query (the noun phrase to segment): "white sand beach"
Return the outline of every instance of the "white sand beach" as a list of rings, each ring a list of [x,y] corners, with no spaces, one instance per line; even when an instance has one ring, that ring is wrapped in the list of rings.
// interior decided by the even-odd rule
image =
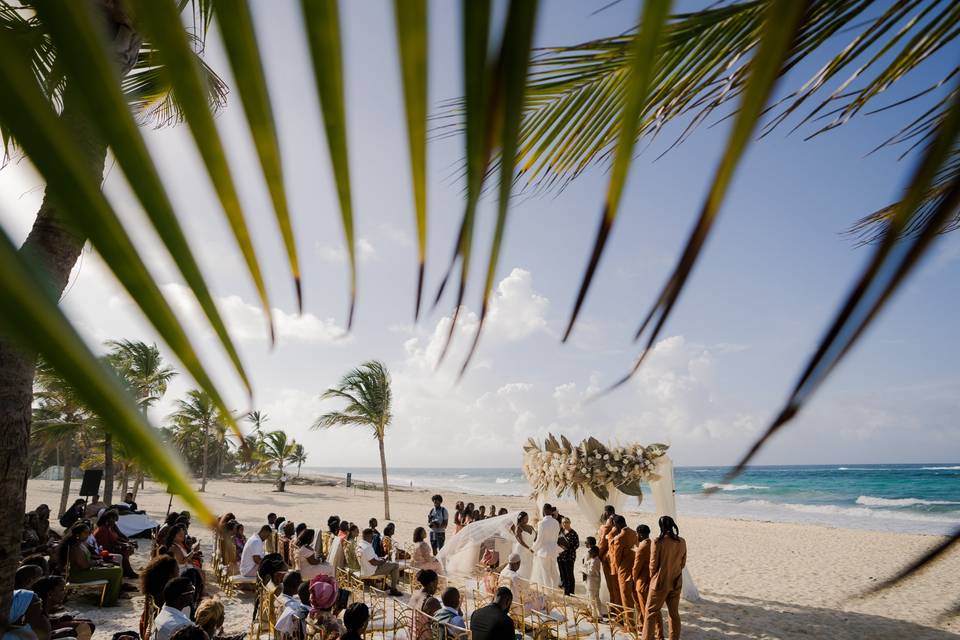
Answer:
[[[862,599],[857,594],[893,573],[909,559],[940,541],[939,537],[718,518],[687,518],[680,512],[679,525],[688,545],[688,565],[704,599],[698,604],[682,603],[683,637],[691,640],[820,638],[843,639],[905,638],[938,640],[960,636],[960,619],[940,617],[960,599],[960,552],[954,552],[921,575],[893,589]],[[275,493],[271,484],[211,481],[205,496],[214,513],[233,512],[250,533],[271,511],[319,529],[332,513],[363,525],[372,515],[384,523],[381,492],[334,486],[288,484],[286,493]],[[66,603],[69,610],[80,611],[97,622],[99,637],[107,637],[117,630],[136,629],[143,599],[123,600],[117,608],[98,609],[89,597],[80,595]],[[391,520],[397,524],[397,539],[408,541],[415,526],[424,525],[430,505],[430,490],[397,490],[391,492]],[[445,503],[451,507],[458,498],[517,511],[535,509],[529,499],[500,496],[468,496],[445,492]],[[243,594],[227,600],[227,632],[243,631],[249,627],[252,596]],[[139,506],[159,521],[165,515],[169,497],[162,486],[149,482],[138,497]],[[54,481],[30,480],[26,502],[30,509],[42,502],[58,507],[61,484]],[[594,533],[596,526],[583,520],[572,503],[560,501],[561,512],[570,516],[581,538]],[[212,550],[211,534],[196,523],[191,529],[208,557]],[[651,514],[640,509],[626,513],[630,524],[655,524]],[[133,566],[138,569],[145,561],[148,543],[144,541]],[[186,508],[175,497],[173,509]]]

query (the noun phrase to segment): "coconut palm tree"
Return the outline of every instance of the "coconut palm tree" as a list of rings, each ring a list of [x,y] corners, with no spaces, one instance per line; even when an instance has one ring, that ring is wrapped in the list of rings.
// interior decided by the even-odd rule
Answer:
[[[195,389],[188,391],[186,399],[178,400],[176,411],[168,417],[174,426],[175,440],[183,446],[199,441],[201,452],[201,483],[200,492],[205,492],[208,474],[209,446],[211,432],[217,430],[217,424],[224,422],[222,415],[209,396],[203,391]]]
[[[390,519],[388,480],[384,444],[385,431],[392,419],[391,406],[391,390],[389,373],[385,365],[378,361],[368,361],[344,376],[339,383],[322,394],[321,399],[337,399],[347,402],[342,410],[326,413],[317,418],[311,429],[323,429],[341,426],[356,426],[368,428],[378,443],[384,499],[384,519]]]
[[[74,465],[83,455],[84,450],[89,446],[96,418],[88,409],[73,387],[41,358],[37,365],[35,381],[32,440],[46,450],[60,450],[63,467],[62,488],[58,516],[66,510],[70,495]]]
[[[156,344],[147,344],[141,341],[119,340],[112,340],[105,343],[109,350],[107,360],[132,392],[139,407],[145,416],[153,405],[160,400],[165,393],[169,383],[176,375],[176,371],[165,363]],[[110,455],[106,455],[105,484],[105,501],[111,505],[113,469],[111,448]],[[122,494],[127,493],[129,474],[133,466],[132,459],[128,458],[123,465]],[[135,497],[143,481],[143,470],[138,469],[133,492]],[[104,441],[112,444],[112,436],[106,431]],[[105,444],[105,454],[108,448]]]
[[[297,477],[300,478],[301,467],[307,460],[307,455],[304,446],[297,442],[294,447],[293,456],[290,462],[297,463]]]
[[[284,468],[287,464],[295,461],[295,452],[298,445],[293,441],[289,440],[287,434],[281,430],[274,430],[264,434],[259,446],[258,453],[259,464],[254,469],[255,473],[265,473],[276,467],[278,474],[277,478],[282,477]],[[278,490],[283,491],[282,486],[278,481]]]

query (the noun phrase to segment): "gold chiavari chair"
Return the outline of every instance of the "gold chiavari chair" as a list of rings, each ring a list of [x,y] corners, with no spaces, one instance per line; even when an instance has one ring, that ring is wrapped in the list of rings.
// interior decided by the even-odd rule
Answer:
[[[637,613],[635,609],[621,606],[616,604],[610,603],[608,606],[608,623],[610,628],[611,640],[638,640],[640,634],[637,623]]]

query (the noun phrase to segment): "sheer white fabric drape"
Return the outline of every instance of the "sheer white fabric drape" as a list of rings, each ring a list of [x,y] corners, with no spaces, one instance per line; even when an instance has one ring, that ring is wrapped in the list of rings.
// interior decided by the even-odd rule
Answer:
[[[649,483],[657,518],[664,515],[669,515],[680,524],[677,517],[675,495],[675,489],[672,460],[665,455],[657,459],[656,472],[661,478]],[[699,600],[699,593],[688,568],[683,568],[683,576],[682,597],[689,602],[695,602]],[[658,532],[657,526],[653,522],[652,535],[656,536]]]

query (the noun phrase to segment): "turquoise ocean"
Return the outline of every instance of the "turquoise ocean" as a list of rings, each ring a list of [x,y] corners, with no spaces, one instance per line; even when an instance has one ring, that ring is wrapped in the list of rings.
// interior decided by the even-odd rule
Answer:
[[[692,466],[675,468],[678,515],[702,515],[782,522],[808,523],[839,527],[943,535],[960,526],[960,463],[933,463],[927,464],[780,466],[751,466],[732,483],[722,484],[727,467]],[[456,496],[529,495],[530,489],[521,471],[515,468],[392,468],[389,483],[424,489],[436,489]],[[349,471],[356,480],[380,481],[380,468],[304,467],[302,472],[344,477]],[[706,488],[719,488],[717,492],[707,496],[703,493]]]

